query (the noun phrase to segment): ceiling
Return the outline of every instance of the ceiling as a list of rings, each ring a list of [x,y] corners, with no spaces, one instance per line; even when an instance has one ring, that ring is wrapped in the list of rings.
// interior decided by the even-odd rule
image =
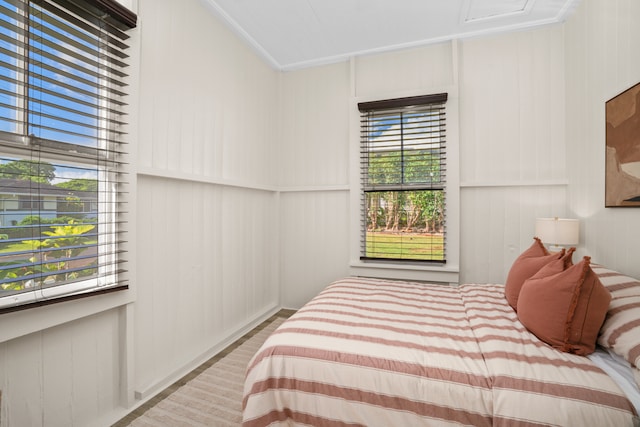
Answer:
[[[574,10],[579,0],[204,0],[233,30],[243,38],[268,62],[277,69],[288,70],[340,61],[353,56],[411,47],[453,39],[515,30],[562,22]]]

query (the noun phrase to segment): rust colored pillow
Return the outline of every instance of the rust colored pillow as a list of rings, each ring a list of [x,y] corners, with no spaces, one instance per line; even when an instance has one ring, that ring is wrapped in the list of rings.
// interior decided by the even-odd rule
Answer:
[[[505,297],[512,308],[517,311],[517,302],[521,287],[525,281],[536,273],[544,266],[550,262],[562,258],[565,254],[564,249],[557,253],[550,253],[544,246],[539,238],[534,237],[534,242],[529,248],[519,255],[513,264],[508,274],[505,284]]]
[[[590,267],[590,257],[585,256],[581,262],[563,270],[562,259],[547,265],[532,277],[524,282],[518,300],[518,317],[523,325],[541,340],[562,351],[582,355],[588,355],[594,351],[599,331],[604,321],[611,299],[611,295]]]

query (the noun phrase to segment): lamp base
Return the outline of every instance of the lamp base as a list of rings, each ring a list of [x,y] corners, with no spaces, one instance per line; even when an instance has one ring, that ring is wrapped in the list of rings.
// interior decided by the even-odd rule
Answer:
[[[560,252],[561,251],[566,248],[562,247],[564,246],[554,245],[548,245],[547,249],[548,247],[549,252],[554,253]]]

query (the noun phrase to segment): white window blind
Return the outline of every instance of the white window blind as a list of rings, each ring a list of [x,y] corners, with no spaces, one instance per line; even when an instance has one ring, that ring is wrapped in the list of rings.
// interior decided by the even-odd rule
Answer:
[[[126,175],[127,151],[125,141],[127,82],[127,31],[136,26],[136,16],[113,0],[0,0],[0,313],[58,301],[127,288],[124,245],[126,238]]]
[[[361,173],[362,205],[361,260],[414,261],[444,263],[446,259],[445,250],[446,211],[445,206],[446,170],[446,123],[445,106],[447,94],[430,95],[362,103],[358,104],[361,115]]]

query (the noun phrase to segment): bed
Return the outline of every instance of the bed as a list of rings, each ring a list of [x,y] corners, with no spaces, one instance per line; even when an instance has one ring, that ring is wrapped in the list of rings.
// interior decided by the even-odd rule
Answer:
[[[505,284],[466,284],[455,287],[415,282],[349,277],[331,284],[292,316],[271,335],[249,363],[246,374],[243,402],[243,423],[244,427],[278,425],[344,426],[442,426],[451,425],[494,426],[587,425],[610,426],[639,426],[640,422],[628,390],[637,390],[638,369],[629,361],[625,369],[631,384],[627,391],[601,368],[602,359],[560,350],[539,338],[523,325],[516,311],[505,297]],[[640,282],[599,266],[590,266],[591,270],[612,297],[606,315],[598,335],[599,351],[608,350],[620,360],[640,362],[640,342],[636,349],[625,336],[640,340]]]

